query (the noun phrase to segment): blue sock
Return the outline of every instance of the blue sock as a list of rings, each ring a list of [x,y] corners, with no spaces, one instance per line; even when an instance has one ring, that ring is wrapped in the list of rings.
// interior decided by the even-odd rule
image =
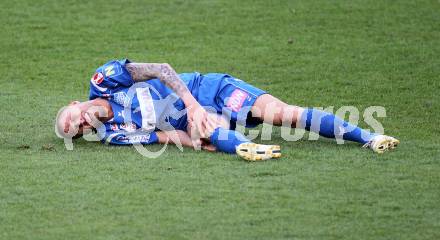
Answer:
[[[338,117],[333,114],[325,112],[320,110],[309,108],[304,111],[301,117],[299,126],[305,128],[306,130],[318,133],[322,136],[329,138],[335,138],[337,136],[345,140],[357,142],[363,144],[367,143],[375,134],[371,133],[345,121]]]
[[[250,142],[246,137],[239,132],[227,129],[221,128],[217,128],[213,133],[210,138],[211,143],[215,146],[216,146],[217,150],[228,153],[236,153],[236,146],[240,145],[241,143]]]

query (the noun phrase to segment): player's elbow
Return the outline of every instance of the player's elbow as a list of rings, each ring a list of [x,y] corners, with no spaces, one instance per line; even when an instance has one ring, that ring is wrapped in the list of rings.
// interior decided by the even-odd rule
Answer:
[[[168,63],[161,63],[161,66],[164,68],[172,68],[170,64]]]
[[[168,73],[173,70],[173,69],[170,64],[166,63],[162,63],[160,64],[161,74]]]

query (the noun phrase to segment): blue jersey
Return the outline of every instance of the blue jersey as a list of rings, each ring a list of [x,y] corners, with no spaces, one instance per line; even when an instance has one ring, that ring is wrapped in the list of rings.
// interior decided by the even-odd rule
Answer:
[[[142,82],[134,82],[125,66],[130,60],[125,59],[116,61],[110,61],[97,69],[90,82],[90,92],[89,99],[102,98],[108,100],[115,116],[97,130],[103,142],[121,145],[137,143],[146,144],[156,142],[157,138],[154,132],[158,130],[187,130],[187,120],[185,106],[181,99],[158,79],[152,79]],[[226,74],[202,74],[195,72],[179,74],[180,77],[187,86],[191,93],[202,106],[207,106],[219,113],[228,114],[232,122],[237,122],[240,117],[245,120],[248,110],[239,115],[239,111],[244,107],[252,106],[257,97],[265,92],[230,76]]]

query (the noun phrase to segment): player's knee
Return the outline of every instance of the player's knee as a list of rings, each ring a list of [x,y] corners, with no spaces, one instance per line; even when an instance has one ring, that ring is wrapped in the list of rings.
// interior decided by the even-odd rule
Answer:
[[[283,106],[279,114],[276,114],[274,122],[278,123],[275,125],[289,125],[293,127],[295,127],[301,115],[304,110],[302,107],[291,105],[285,105],[287,106]]]

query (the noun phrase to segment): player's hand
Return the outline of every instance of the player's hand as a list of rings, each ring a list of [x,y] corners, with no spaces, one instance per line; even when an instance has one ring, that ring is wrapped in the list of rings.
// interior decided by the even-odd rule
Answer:
[[[217,150],[215,146],[208,142],[208,141],[200,139],[194,139],[192,140],[191,141],[191,145],[194,149],[195,150],[205,150],[211,152],[215,152]]]
[[[192,129],[192,133],[191,136],[193,139],[196,138],[207,138],[208,133],[207,135],[206,129],[208,113],[207,112],[201,105],[197,103],[195,105],[188,107],[187,112],[188,117],[188,121]]]
[[[202,144],[202,149],[210,152],[216,152],[217,150],[215,146],[211,144]]]
[[[222,127],[227,128],[223,122],[224,121],[222,116],[218,114],[210,113],[209,112],[205,123],[205,131],[208,136],[209,137],[217,128]]]
[[[201,139],[191,139],[191,143],[194,150],[198,150],[197,151],[202,149],[202,143]]]

